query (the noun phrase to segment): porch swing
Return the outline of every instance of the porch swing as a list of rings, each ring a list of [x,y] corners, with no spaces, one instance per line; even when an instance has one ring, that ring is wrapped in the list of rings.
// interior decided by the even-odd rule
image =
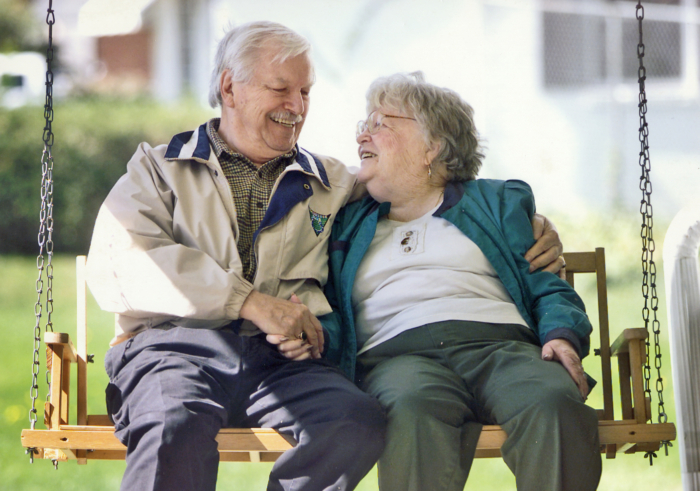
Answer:
[[[55,19],[50,0],[46,19],[49,33],[44,114],[46,123],[43,134],[41,197],[37,290],[38,298],[35,307],[34,346],[30,395],[32,406],[29,412],[30,429],[22,430],[21,441],[32,462],[35,457],[52,460],[55,466],[61,461],[74,460],[84,465],[89,460],[117,460],[125,458],[126,448],[114,435],[114,428],[108,416],[88,414],[87,405],[87,366],[91,359],[87,349],[85,256],[78,256],[76,265],[78,313],[76,344],[66,333],[54,332],[51,317],[53,310],[52,286],[53,272],[53,187],[52,126],[53,116],[52,29]],[[610,344],[604,249],[598,247],[595,251],[565,253],[567,282],[574,286],[577,275],[595,273],[599,329],[599,347],[593,352],[600,358],[603,408],[597,410],[601,451],[610,459],[618,454],[642,452],[652,463],[657,451],[676,437],[675,425],[668,422],[664,407],[659,338],[660,326],[657,316],[656,271],[654,260],[653,222],[645,88],[646,72],[643,64],[644,48],[642,33],[643,7],[639,1],[636,8],[640,35],[637,53],[639,60],[639,136],[641,147],[639,154],[642,222],[643,312],[644,327],[626,329]],[[267,428],[227,428],[221,430],[217,438],[221,461],[254,462],[272,462],[297,443],[291,438]],[[46,317],[44,338],[49,392],[44,407],[44,430],[36,429],[41,328],[44,270],[46,270]],[[506,435],[500,426],[483,426],[476,452],[476,457],[499,457]],[[649,329],[650,323],[654,339],[654,366],[657,372],[656,388],[658,399],[658,422],[652,422],[650,378],[651,374]],[[615,419],[611,358],[618,358],[620,419]],[[77,398],[75,414],[69,412],[71,365],[75,365]]]

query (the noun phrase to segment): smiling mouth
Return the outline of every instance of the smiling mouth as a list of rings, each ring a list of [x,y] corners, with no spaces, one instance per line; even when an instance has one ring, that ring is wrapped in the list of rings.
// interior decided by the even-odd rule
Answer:
[[[370,152],[362,152],[360,156],[361,156],[361,160],[363,160],[367,158],[374,158],[378,155]]]
[[[272,116],[269,117],[272,121],[288,128],[294,128],[297,123],[301,122],[301,118],[298,119],[300,120],[292,120],[284,118],[280,118]]]

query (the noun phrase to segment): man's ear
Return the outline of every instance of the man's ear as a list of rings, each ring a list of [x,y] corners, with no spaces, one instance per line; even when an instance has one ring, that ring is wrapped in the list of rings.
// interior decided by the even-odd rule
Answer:
[[[226,69],[222,73],[220,77],[220,92],[223,105],[231,108],[235,107],[234,98],[233,85],[233,79],[232,74],[230,70]]]

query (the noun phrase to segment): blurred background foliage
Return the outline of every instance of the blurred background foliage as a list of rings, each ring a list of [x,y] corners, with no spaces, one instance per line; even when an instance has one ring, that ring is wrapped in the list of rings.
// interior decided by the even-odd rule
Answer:
[[[16,51],[27,51],[38,50],[42,43],[40,35],[40,28],[36,18],[28,7],[28,2],[25,0],[0,0],[0,39],[0,53]]]
[[[87,253],[95,217],[100,205],[113,185],[125,171],[126,165],[139,143],[145,141],[153,146],[169,142],[174,134],[193,129],[212,116],[212,112],[193,102],[184,101],[166,106],[147,98],[125,99],[94,96],[63,100],[55,105],[53,131],[56,136],[53,149],[54,167],[54,239],[56,252]],[[26,106],[12,110],[0,108],[0,208],[0,254],[17,253],[34,253],[38,250],[37,237],[40,204],[41,156],[43,148],[42,133],[44,126],[43,110],[35,106]]]

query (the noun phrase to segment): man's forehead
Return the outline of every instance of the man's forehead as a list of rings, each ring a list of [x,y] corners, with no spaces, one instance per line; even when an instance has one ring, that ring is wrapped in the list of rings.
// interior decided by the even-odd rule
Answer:
[[[276,75],[272,77],[272,81],[284,85],[288,85],[292,83],[296,83],[300,81],[296,80],[292,80],[284,76],[280,75]],[[313,71],[310,71],[309,78],[305,81],[301,81],[305,85],[312,86],[315,82],[312,75]]]
[[[312,86],[315,82],[314,69],[313,63],[310,58],[305,52],[295,57],[290,57],[283,61],[275,61],[274,57],[267,57],[263,56],[258,59],[254,68],[254,78],[256,78],[261,82],[273,84],[292,85]],[[293,63],[298,57],[302,57],[306,64]]]

